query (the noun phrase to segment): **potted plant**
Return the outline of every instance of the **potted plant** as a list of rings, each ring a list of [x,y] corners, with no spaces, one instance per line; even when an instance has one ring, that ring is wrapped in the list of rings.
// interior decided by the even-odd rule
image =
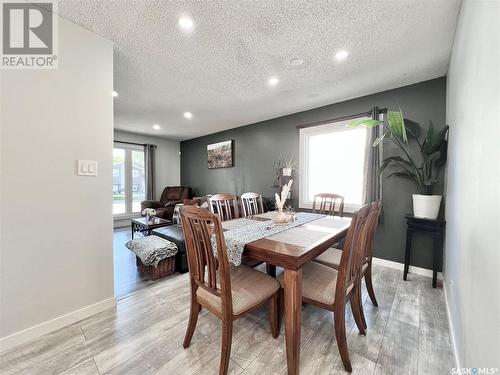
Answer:
[[[281,156],[284,162],[284,165],[282,171],[283,176],[285,176],[290,177],[292,174],[292,172],[295,168],[296,163],[297,162],[293,161],[293,153],[290,158],[291,159],[287,159],[283,153],[281,153]]]
[[[415,217],[436,219],[438,215],[442,196],[433,194],[433,189],[438,181],[438,175],[439,171],[446,161],[447,151],[447,136],[449,127],[447,124],[442,130],[435,130],[431,122],[423,142],[419,140],[419,125],[412,122],[405,123],[402,111],[387,111],[387,121],[381,121],[369,119],[358,120],[351,123],[350,127],[365,126],[372,128],[379,125],[383,127],[382,135],[375,139],[373,146],[377,148],[384,140],[388,140],[396,145],[402,152],[402,156],[390,156],[383,160],[380,169],[380,173],[390,166],[395,167],[386,177],[400,177],[408,179],[414,182],[419,194],[413,194],[413,208]],[[409,139],[414,140],[418,146],[418,156],[410,146]]]

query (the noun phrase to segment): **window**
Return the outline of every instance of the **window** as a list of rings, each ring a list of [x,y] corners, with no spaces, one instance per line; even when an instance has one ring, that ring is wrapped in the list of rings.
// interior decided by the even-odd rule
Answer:
[[[366,150],[369,134],[368,129],[363,127],[357,128],[351,128],[347,125],[356,119],[351,119],[318,126],[300,129],[300,154],[301,172],[299,202],[300,208],[312,208],[314,195],[320,193],[336,193],[345,197],[345,211],[353,212],[363,205],[366,182],[365,181]]]
[[[144,150],[139,146],[129,146],[125,147],[119,144],[113,150],[113,214],[120,216],[131,216],[132,214],[140,212],[140,202],[145,199],[145,191]]]

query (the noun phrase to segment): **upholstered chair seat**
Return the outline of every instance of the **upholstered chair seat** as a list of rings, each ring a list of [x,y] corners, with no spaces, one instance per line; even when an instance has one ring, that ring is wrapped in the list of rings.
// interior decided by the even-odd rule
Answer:
[[[340,264],[340,260],[342,255],[342,250],[334,248],[330,248],[323,253],[313,261],[337,270],[338,270]],[[369,265],[366,261],[362,266],[362,271],[365,271]]]
[[[335,298],[335,296],[338,272],[334,269],[315,262],[311,262],[303,266],[302,285],[302,296],[304,300],[313,300],[326,305],[333,305]],[[283,273],[278,276],[278,280],[282,286],[284,286]]]
[[[334,248],[329,248],[315,259],[316,262],[320,263],[333,268],[338,269],[340,262],[342,254],[342,250],[341,250]]]
[[[244,265],[241,265],[237,267],[231,266],[230,271],[232,301],[233,315],[239,315],[254,308],[270,298],[279,290],[280,284],[273,278],[262,272],[260,272]],[[197,297],[202,299],[217,311],[221,312],[221,298],[207,291],[200,286],[197,290]]]

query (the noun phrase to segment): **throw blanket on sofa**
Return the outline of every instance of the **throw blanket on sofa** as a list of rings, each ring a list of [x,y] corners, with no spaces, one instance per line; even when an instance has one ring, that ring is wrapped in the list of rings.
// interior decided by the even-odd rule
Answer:
[[[126,247],[133,252],[139,257],[145,266],[150,266],[152,265],[156,267],[160,261],[169,257],[173,256],[177,253],[178,249],[176,244],[172,242],[155,235],[152,235],[141,238],[134,239],[126,243]]]

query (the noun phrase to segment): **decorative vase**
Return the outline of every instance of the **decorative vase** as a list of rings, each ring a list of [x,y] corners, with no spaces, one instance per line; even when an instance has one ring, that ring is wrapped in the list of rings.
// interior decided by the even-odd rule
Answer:
[[[276,224],[287,224],[290,220],[290,216],[281,209],[276,212],[272,218],[273,222]]]
[[[442,195],[429,195],[413,194],[413,206],[414,216],[418,218],[433,219],[437,219],[439,213],[440,205],[442,199]]]
[[[152,216],[148,214],[147,216],[146,214],[146,222],[149,224],[151,224],[153,220],[152,221]]]

